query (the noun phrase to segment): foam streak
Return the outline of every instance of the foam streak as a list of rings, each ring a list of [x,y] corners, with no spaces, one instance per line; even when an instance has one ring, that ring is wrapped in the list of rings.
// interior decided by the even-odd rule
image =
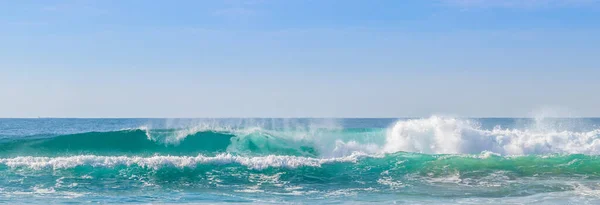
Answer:
[[[0,159],[0,163],[13,168],[18,167],[26,167],[34,169],[52,168],[53,169],[63,169],[81,166],[106,167],[125,166],[131,166],[135,165],[143,167],[157,169],[166,166],[179,167],[177,168],[193,167],[202,164],[237,164],[245,166],[249,168],[259,170],[271,167],[294,168],[304,166],[319,167],[323,164],[339,162],[355,162],[363,155],[355,154],[346,157],[325,159],[291,156],[277,156],[273,155],[260,157],[246,157],[227,154],[222,154],[212,157],[200,155],[194,157],[182,156],[164,156],[142,157],[116,156],[103,156],[87,155],[64,157],[32,157],[28,156],[24,157],[6,158]]]

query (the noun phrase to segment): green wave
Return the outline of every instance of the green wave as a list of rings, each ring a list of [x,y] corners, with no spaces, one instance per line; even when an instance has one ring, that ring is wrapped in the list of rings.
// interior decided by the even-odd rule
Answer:
[[[93,132],[45,137],[35,137],[5,140],[0,143],[0,156],[6,157],[15,156],[66,156],[87,154],[106,155],[121,155],[126,154],[144,156],[158,154],[181,155],[190,155],[216,153],[224,152],[243,153],[258,155],[263,154],[277,154],[309,156],[318,156],[317,150],[308,143],[303,143],[280,138],[261,132],[252,132],[241,134],[232,132],[207,130],[184,135],[179,139],[172,139],[182,134],[182,130],[169,129],[159,130],[147,130],[135,129],[106,132]]]

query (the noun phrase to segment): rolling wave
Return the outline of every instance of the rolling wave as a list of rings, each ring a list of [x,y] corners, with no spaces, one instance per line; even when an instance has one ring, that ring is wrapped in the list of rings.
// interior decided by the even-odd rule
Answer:
[[[127,130],[104,132],[92,132],[40,138],[29,138],[5,141],[0,143],[0,156],[52,156],[91,154],[112,155],[127,154],[142,155],[164,154],[177,155],[194,155],[200,153],[216,153],[225,152],[259,154],[303,155],[312,156],[317,155],[316,151],[308,145],[301,144],[272,136],[267,133],[255,131],[245,133],[239,132],[235,133],[224,131],[203,130],[186,134],[181,136],[182,130],[167,129],[161,130],[133,129]]]

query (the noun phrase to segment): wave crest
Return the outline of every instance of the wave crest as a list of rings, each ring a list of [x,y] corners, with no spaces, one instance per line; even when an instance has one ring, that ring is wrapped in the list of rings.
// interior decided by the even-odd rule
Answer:
[[[349,156],[355,153],[374,154],[405,152],[412,152],[430,154],[477,154],[485,151],[505,155],[578,154],[600,155],[600,129],[580,131],[554,129],[550,126],[541,126],[537,124],[533,129],[503,129],[498,126],[492,129],[484,129],[477,120],[433,116],[429,118],[399,120],[389,128],[303,129],[272,130],[256,127],[233,128],[201,126],[177,129],[153,129],[145,128],[106,132],[92,132],[57,136],[46,138],[23,138],[0,142],[0,156],[56,156],[89,155],[115,155],[132,154],[142,156],[160,154],[193,156],[199,154],[209,154],[230,153],[248,156],[284,155],[329,158]]]
[[[502,129],[498,127],[491,130],[482,129],[475,121],[434,116],[425,119],[400,120],[388,130],[383,151],[387,153],[392,153],[401,151],[434,154],[474,154],[488,151],[504,155],[520,155],[561,153],[568,154],[590,154],[595,155],[600,154],[600,128],[586,132],[560,131],[549,129],[525,130],[513,129]]]

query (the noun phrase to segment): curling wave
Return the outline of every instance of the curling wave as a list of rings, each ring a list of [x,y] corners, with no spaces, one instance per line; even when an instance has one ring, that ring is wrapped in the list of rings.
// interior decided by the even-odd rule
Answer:
[[[36,137],[18,138],[0,141],[0,157],[29,156],[50,156],[99,155],[110,156],[125,154],[139,156],[164,155],[191,156],[199,154],[212,155],[228,153],[252,156],[281,155],[326,158],[343,157],[358,153],[374,155],[401,152],[411,152],[427,154],[478,154],[484,152],[490,152],[502,155],[582,154],[593,155],[600,155],[600,129],[577,130],[544,128],[503,129],[499,126],[492,129],[482,128],[475,120],[433,116],[429,118],[399,120],[388,128],[317,130],[269,130],[257,127],[239,128],[241,129],[195,127],[180,129],[154,129],[144,128],[105,132],[92,132],[40,138]]]
[[[30,138],[6,140],[0,143],[0,156],[55,156],[89,154],[112,155],[126,154],[145,155],[161,154],[182,155],[194,155],[200,153],[217,153],[226,152],[256,154],[275,154],[286,155],[317,156],[317,151],[308,143],[281,138],[272,135],[259,129],[248,130],[238,132],[207,130],[189,131],[191,130],[161,129],[154,130],[146,129],[132,129],[107,132],[92,132],[40,138]]]

